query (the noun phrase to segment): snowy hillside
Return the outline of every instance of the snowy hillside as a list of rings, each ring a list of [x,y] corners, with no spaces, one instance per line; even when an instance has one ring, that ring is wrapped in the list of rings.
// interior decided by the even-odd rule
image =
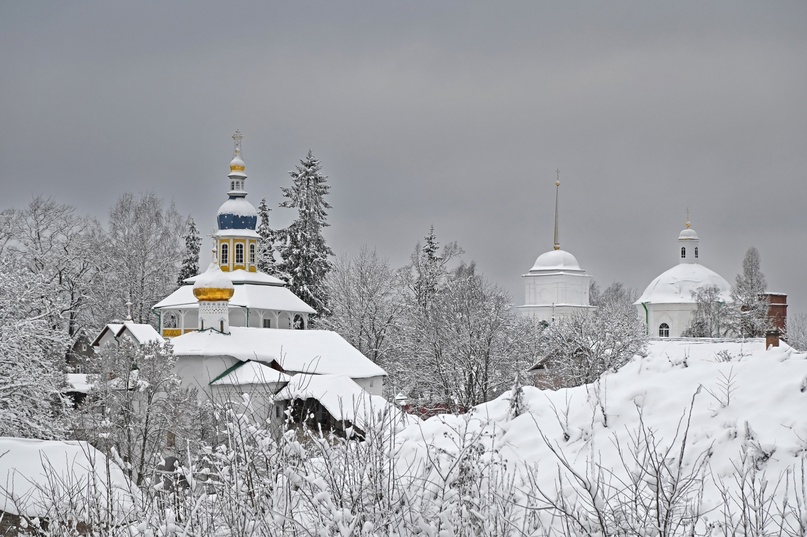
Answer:
[[[663,512],[668,511],[676,532],[692,527],[730,534],[752,523],[777,525],[781,520],[799,536],[807,529],[807,514],[802,503],[805,499],[803,464],[807,453],[807,357],[786,346],[764,350],[764,340],[721,341],[707,340],[653,340],[646,358],[636,358],[618,372],[604,376],[599,384],[555,391],[524,387],[522,413],[513,418],[510,391],[493,401],[474,408],[468,416],[439,416],[400,433],[399,466],[411,469],[419,466],[431,471],[430,482],[452,474],[448,467],[475,450],[479,453],[475,471],[479,479],[503,480],[501,467],[515,475],[504,494],[516,504],[534,506],[531,516],[540,518],[544,525],[559,528],[576,517],[567,532],[637,532],[645,526],[663,526]],[[779,510],[788,512],[775,521],[773,513]],[[657,527],[648,534],[664,533],[664,527]],[[493,465],[499,469],[487,475]]]

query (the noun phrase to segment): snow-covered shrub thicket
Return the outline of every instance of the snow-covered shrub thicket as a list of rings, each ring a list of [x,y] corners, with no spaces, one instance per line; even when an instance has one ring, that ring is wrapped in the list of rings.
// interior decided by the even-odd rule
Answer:
[[[590,312],[580,311],[550,324],[541,330],[538,342],[538,354],[548,359],[548,370],[557,381],[557,385],[567,387],[596,382],[604,372],[615,371],[639,354],[643,354],[647,342],[646,329],[634,310],[632,292],[623,288],[621,283],[611,285],[601,294],[597,292],[592,303],[598,307]]]
[[[142,346],[124,339],[100,350],[94,361],[94,368],[97,372],[89,377],[92,387],[83,405],[75,414],[73,436],[78,439],[87,441],[120,464],[127,476],[139,486],[153,475],[162,461],[162,456],[174,451],[176,442],[198,438],[196,390],[181,388],[179,378],[173,371],[176,362],[169,344],[149,343]]]
[[[40,273],[30,271],[23,264],[3,256],[0,260],[0,436],[10,436],[49,439],[63,438],[66,431],[68,407],[59,390],[64,384],[64,358],[67,345],[67,333],[53,326],[60,318],[60,314],[65,305],[57,283]]]

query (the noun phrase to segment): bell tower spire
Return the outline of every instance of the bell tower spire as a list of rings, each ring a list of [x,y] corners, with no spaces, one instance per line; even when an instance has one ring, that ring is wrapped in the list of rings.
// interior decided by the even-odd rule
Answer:
[[[219,209],[217,216],[217,230],[214,235],[217,252],[217,258],[220,269],[225,272],[237,270],[245,270],[253,273],[257,270],[256,259],[258,233],[255,231],[259,214],[246,198],[247,194],[244,184],[246,179],[245,166],[242,156],[242,143],[243,135],[237,130],[232,137],[234,144],[234,155],[229,165],[230,171],[228,178],[230,189],[227,193],[228,198]]]
[[[559,178],[560,171],[558,168],[556,171],[556,180],[555,184],[556,188],[555,211],[554,230],[554,250],[560,250],[559,236],[558,215],[558,207],[559,187],[560,183]]]

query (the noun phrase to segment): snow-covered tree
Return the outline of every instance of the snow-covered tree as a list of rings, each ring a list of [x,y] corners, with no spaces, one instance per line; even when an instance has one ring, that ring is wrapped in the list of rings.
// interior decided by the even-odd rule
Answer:
[[[681,334],[685,337],[726,337],[733,330],[732,311],[721,299],[720,290],[716,285],[700,287],[691,294],[696,303],[696,310],[693,312],[689,327]]]
[[[291,174],[293,186],[281,188],[285,199],[279,207],[297,209],[297,217],[288,228],[284,230],[282,242],[278,247],[282,260],[279,267],[281,272],[287,279],[290,289],[298,296],[321,314],[328,311],[328,301],[323,284],[331,265],[329,258],[334,254],[326,243],[322,233],[324,227],[328,226],[326,209],[332,208],[325,198],[330,188],[326,181],[327,177],[321,173],[321,164],[310,149],[307,155]]]
[[[540,355],[549,358],[548,367],[552,375],[557,377],[561,385],[566,387],[595,382],[604,372],[617,370],[636,355],[644,353],[647,338],[645,327],[636,314],[633,304],[634,293],[618,283],[607,288],[599,298],[597,308],[590,312],[576,312],[568,317],[553,322],[541,331],[539,342]]]
[[[798,314],[790,315],[787,320],[785,340],[792,347],[803,352],[807,351],[807,314],[799,313]]]
[[[0,357],[0,436],[13,436],[52,439],[62,438],[66,430],[66,405],[60,394],[64,384],[64,358],[68,343],[67,333],[54,327],[52,321],[65,306],[57,281],[51,280],[43,273],[32,273],[20,262],[2,256],[0,260]]]
[[[190,278],[199,274],[199,265],[201,242],[201,238],[193,218],[189,217],[186,224],[186,232],[184,237],[185,243],[185,251],[176,285],[182,286],[185,279]]]
[[[60,310],[52,312],[54,316],[49,321],[54,328],[65,331],[72,336],[92,321],[92,305],[95,288],[107,262],[104,255],[104,234],[98,222],[91,218],[77,216],[72,206],[57,203],[50,199],[36,197],[24,209],[4,211],[3,217],[6,239],[2,246],[4,252],[24,260],[24,270],[42,277],[43,281],[52,282],[56,285],[54,293],[59,295]]]
[[[759,337],[764,335],[768,322],[768,302],[764,294],[767,289],[766,279],[761,270],[761,262],[758,250],[752,246],[747,250],[742,263],[742,272],[738,274],[731,292],[731,296],[734,303],[735,329],[741,337]]]
[[[423,314],[427,311],[432,300],[442,285],[444,285],[450,272],[448,267],[450,263],[464,253],[455,241],[445,245],[441,252],[432,224],[428,233],[424,238],[423,246],[419,242],[410,257],[410,264],[408,268],[410,275],[410,288],[414,295],[415,301]]]
[[[277,269],[274,256],[275,249],[274,240],[274,233],[270,226],[269,219],[269,214],[270,210],[267,205],[266,198],[262,198],[258,208],[259,222],[257,232],[259,236],[257,248],[257,267],[258,271],[271,275],[277,275]]]
[[[117,202],[110,213],[108,253],[111,266],[104,283],[105,287],[102,294],[105,301],[97,306],[105,315],[107,320],[122,317],[127,300],[132,302],[132,317],[138,323],[148,323],[154,320],[150,311],[152,306],[175,289],[183,253],[182,230],[184,226],[184,220],[171,203],[167,208],[161,199],[151,193],[145,194],[138,198],[127,192]]]
[[[177,439],[191,439],[195,435],[196,403],[196,391],[181,388],[179,377],[173,371],[176,362],[169,344],[150,343],[142,346],[125,339],[116,344],[108,345],[98,353],[95,365],[99,373],[90,376],[92,388],[87,401],[76,418],[75,435],[80,439],[89,441],[102,452],[118,454],[124,463],[124,470],[139,485],[160,463],[166,451],[182,450],[182,444],[176,444]]]
[[[532,325],[514,314],[507,294],[475,271],[475,266],[462,263],[449,272],[445,264],[460,250],[454,242],[443,249],[444,257],[419,247],[413,258],[413,264],[402,272],[407,292],[400,345],[396,349],[397,357],[387,367],[391,380],[408,392],[409,396],[423,404],[437,403],[455,408],[467,408],[496,396],[509,388],[516,371],[528,367],[535,359],[534,332]]]
[[[355,256],[342,256],[337,259],[325,280],[325,289],[330,301],[331,314],[321,320],[321,327],[336,331],[366,356],[376,363],[384,363],[394,346],[396,334],[403,308],[400,286],[396,277],[387,260],[378,256],[376,251],[363,246]]]

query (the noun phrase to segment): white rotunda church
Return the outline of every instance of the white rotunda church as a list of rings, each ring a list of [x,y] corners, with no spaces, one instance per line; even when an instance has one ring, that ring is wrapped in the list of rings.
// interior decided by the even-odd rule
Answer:
[[[647,324],[648,335],[656,337],[680,337],[690,324],[692,315],[696,308],[695,293],[703,287],[717,286],[719,299],[724,303],[731,303],[731,285],[720,275],[700,264],[701,253],[698,236],[687,218],[686,226],[679,235],[676,253],[679,263],[654,279],[635,303],[639,316]]]
[[[549,323],[569,316],[578,311],[588,311],[594,307],[590,305],[589,292],[592,277],[581,268],[575,256],[569,252],[560,249],[558,230],[558,195],[560,183],[558,179],[556,186],[554,244],[553,249],[540,255],[528,273],[522,275],[525,283],[525,304],[519,307],[522,315],[538,322]]]

